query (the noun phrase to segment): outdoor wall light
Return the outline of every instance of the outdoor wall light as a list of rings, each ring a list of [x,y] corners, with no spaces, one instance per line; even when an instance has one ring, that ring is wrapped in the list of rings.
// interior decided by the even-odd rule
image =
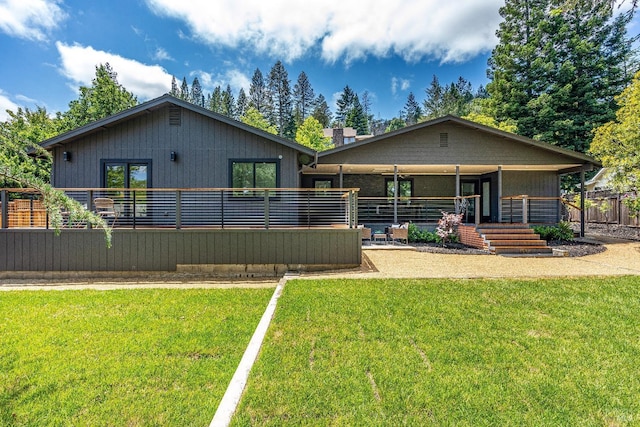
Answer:
[[[170,154],[170,161],[175,162],[177,159],[177,153],[175,151],[171,151]]]
[[[71,152],[67,151],[64,151],[62,154],[63,161],[67,162],[71,161]]]

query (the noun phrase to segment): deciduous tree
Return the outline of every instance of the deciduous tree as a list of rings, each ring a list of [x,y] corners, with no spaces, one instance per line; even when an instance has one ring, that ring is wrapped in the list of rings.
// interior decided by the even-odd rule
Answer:
[[[303,145],[318,151],[323,151],[332,148],[332,142],[330,137],[325,137],[323,133],[323,127],[313,116],[309,116],[298,128],[296,134],[296,142]]]
[[[606,123],[596,129],[594,138],[591,144],[590,153],[600,159],[605,167],[612,168],[612,181],[619,191],[638,191],[640,186],[640,128],[638,122],[640,115],[640,72],[635,75],[632,83],[615,99],[621,107],[617,110],[615,120]]]

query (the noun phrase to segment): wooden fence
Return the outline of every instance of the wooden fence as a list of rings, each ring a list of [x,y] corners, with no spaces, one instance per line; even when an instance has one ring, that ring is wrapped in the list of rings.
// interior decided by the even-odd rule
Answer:
[[[636,227],[640,225],[640,218],[636,215],[632,214],[630,210],[624,202],[624,199],[632,195],[629,194],[613,193],[610,191],[603,190],[597,191],[587,192],[585,200],[585,222],[590,223],[613,224]],[[571,221],[579,221],[580,217],[580,212],[577,206],[568,205],[568,219]],[[568,196],[569,200],[573,199],[573,196]]]

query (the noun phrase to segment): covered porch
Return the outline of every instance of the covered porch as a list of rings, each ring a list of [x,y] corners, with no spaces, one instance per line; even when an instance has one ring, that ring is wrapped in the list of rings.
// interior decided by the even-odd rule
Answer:
[[[304,170],[303,184],[310,188],[355,187],[360,189],[357,202],[359,223],[372,224],[394,224],[408,222],[427,225],[437,223],[443,212],[463,213],[463,221],[468,224],[497,223],[553,224],[565,219],[566,212],[560,190],[561,174],[587,170],[576,164],[542,165],[452,165],[346,164],[322,164]]]

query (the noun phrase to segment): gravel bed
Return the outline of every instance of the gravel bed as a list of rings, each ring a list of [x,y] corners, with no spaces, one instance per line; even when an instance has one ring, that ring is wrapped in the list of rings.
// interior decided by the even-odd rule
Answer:
[[[640,241],[640,227],[625,226],[614,224],[608,224],[610,225],[595,223],[585,224],[585,234],[589,234],[597,236],[626,239],[631,240]],[[575,222],[571,224],[572,229],[577,233],[580,229],[580,224]]]

